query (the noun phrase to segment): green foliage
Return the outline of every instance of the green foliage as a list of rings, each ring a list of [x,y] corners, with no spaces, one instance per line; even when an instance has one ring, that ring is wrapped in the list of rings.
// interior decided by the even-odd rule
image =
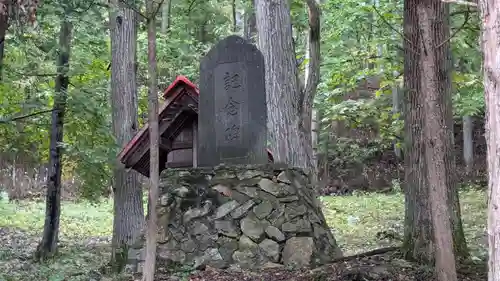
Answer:
[[[376,139],[371,141],[376,141],[382,144],[391,142],[397,140],[403,128],[403,122],[399,117],[399,113],[393,114],[392,107],[386,105],[384,99],[371,99],[347,100],[333,105],[324,111],[328,114],[328,121],[342,121],[345,126],[352,129],[359,129],[378,132]]]
[[[70,62],[70,80],[64,129],[64,141],[61,145],[64,149],[63,177],[67,180],[75,179],[81,187],[78,191],[84,198],[96,200],[107,191],[111,183],[112,168],[116,163],[116,156],[122,148],[117,146],[112,133],[110,98],[110,72],[108,68],[110,61],[110,42],[108,26],[108,12],[105,6],[70,0],[69,5],[54,0],[45,2],[38,11],[38,27],[12,25],[8,32],[0,91],[0,121],[49,109],[53,106],[56,69],[55,65],[60,19],[65,8],[69,10],[69,17],[73,25]],[[181,73],[197,83],[198,77],[199,60],[213,43],[231,32],[230,2],[210,1],[195,2],[178,0],[172,3],[170,26],[168,34],[158,34],[157,46],[159,87],[165,88]],[[31,170],[47,163],[50,132],[51,114],[46,112],[14,122],[0,123],[0,157],[6,165],[22,162]],[[138,33],[138,65],[139,121],[143,126],[147,115],[147,38],[145,25],[140,23]],[[229,9],[220,9],[221,4]]]
[[[320,143],[324,144],[332,133],[331,124],[342,121],[347,128],[364,130],[376,136],[368,141],[356,139],[339,141],[342,143],[332,143],[328,146],[320,145],[320,149],[328,149],[331,158],[341,157],[347,162],[358,162],[370,157],[377,151],[383,152],[394,144],[401,146],[403,122],[399,112],[393,112],[392,89],[401,88],[403,79],[402,24],[403,1],[377,1],[331,0],[322,5],[322,78],[315,104],[322,118],[321,126]],[[484,100],[482,80],[480,71],[481,56],[478,44],[479,30],[479,20],[477,16],[463,7],[454,5],[450,10],[451,34],[453,101],[454,115],[458,117],[469,115],[481,115],[484,111]],[[398,104],[401,111],[403,101]]]
[[[455,73],[454,78],[454,84],[457,89],[457,93],[453,97],[454,114],[457,116],[474,116],[481,115],[484,111],[485,107],[485,103],[483,91],[483,84],[482,77],[475,73]]]
[[[117,146],[112,134],[109,82],[110,78],[109,64],[110,54],[109,21],[107,7],[80,1],[52,1],[45,1],[38,11],[38,27],[12,25],[8,31],[0,92],[0,120],[49,109],[53,106],[55,66],[60,19],[65,9],[69,11],[69,17],[74,26],[70,62],[71,83],[69,88],[63,148],[65,148],[64,175],[66,179],[76,178],[81,184],[80,194],[89,199],[96,199],[108,189],[116,156],[121,148]],[[345,155],[345,162],[359,162],[387,149],[394,143],[400,145],[402,123],[399,112],[393,112],[391,95],[393,89],[401,86],[403,77],[402,30],[402,15],[403,1],[380,0],[376,1],[330,0],[321,4],[321,81],[315,103],[322,120],[321,125],[320,143],[327,143],[332,123],[341,121],[349,128],[374,132],[369,140],[343,140],[327,148],[334,156]],[[171,7],[169,31],[165,34],[158,33],[157,47],[159,88],[164,89],[178,75],[183,74],[197,84],[199,76],[199,60],[217,40],[232,33],[232,2],[225,0],[196,1],[174,0]],[[480,114],[485,110],[480,67],[481,58],[478,46],[479,22],[478,17],[455,5],[451,11],[453,66],[453,103],[455,116]],[[0,123],[0,158],[9,164],[16,162],[29,163],[30,168],[37,168],[47,162],[51,116],[47,113],[33,116],[16,122]],[[139,122],[142,127],[147,120],[147,41],[145,21],[140,20],[138,34],[138,68]],[[303,58],[307,39],[308,17],[305,1],[293,0],[291,4],[292,25],[297,59]],[[237,3],[238,10],[249,10],[249,1]],[[366,98],[349,100],[349,96],[360,96],[361,90]],[[361,89],[362,84],[371,84],[370,89]],[[301,66],[302,72],[306,61]]]

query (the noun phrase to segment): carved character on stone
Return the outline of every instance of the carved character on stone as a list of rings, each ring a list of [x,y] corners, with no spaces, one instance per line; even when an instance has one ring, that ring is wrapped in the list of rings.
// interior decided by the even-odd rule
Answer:
[[[226,72],[224,76],[224,86],[225,90],[229,90],[231,88],[237,88],[241,87],[241,79],[239,74],[237,73],[232,74],[228,72]]]
[[[228,101],[225,106],[224,108],[226,113],[229,115],[233,116],[237,115],[239,111],[239,107],[240,103],[236,101],[233,97],[229,97]]]
[[[225,129],[225,140],[228,141],[232,141],[236,140],[240,138],[240,126],[239,126],[236,124],[232,124]]]

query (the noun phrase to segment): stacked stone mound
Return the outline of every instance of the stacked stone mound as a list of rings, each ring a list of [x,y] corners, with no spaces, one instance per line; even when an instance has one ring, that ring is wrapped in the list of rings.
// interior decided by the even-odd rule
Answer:
[[[323,264],[340,255],[337,245],[326,223],[316,198],[314,197],[308,176],[300,170],[276,164],[262,165],[220,166],[213,168],[200,168],[171,170],[161,173],[160,196],[157,210],[159,226],[157,255],[158,267],[165,267],[173,263],[198,268],[205,266],[224,268],[234,265],[244,268],[257,268],[283,265],[291,267],[312,267]],[[144,242],[142,238],[129,252],[129,264],[137,271],[141,271],[145,256]]]

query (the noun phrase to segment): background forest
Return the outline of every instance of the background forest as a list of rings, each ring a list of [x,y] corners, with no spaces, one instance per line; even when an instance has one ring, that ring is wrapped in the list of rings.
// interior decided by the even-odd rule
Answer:
[[[366,190],[384,190],[402,175],[398,160],[401,155],[403,124],[401,114],[404,103],[402,89],[403,55],[401,38],[402,30],[402,2],[388,2],[366,3],[355,1],[329,2],[322,5],[321,46],[321,78],[315,102],[319,118],[319,159],[325,194],[357,189]],[[1,108],[2,124],[2,185],[8,191],[22,183],[30,187],[11,192],[12,198],[23,198],[28,189],[32,194],[45,183],[43,175],[48,159],[50,111],[14,122],[9,118],[52,109],[56,69],[55,60],[61,3],[46,2],[38,11],[38,26],[23,25],[18,27],[13,21],[6,36],[2,60]],[[64,140],[65,158],[64,173],[65,191],[91,197],[109,193],[110,168],[120,148],[114,145],[111,128],[111,112],[109,88],[110,68],[110,46],[106,7],[97,4],[75,3],[69,16],[74,25],[71,61]],[[452,25],[453,87],[456,157],[460,167],[475,180],[484,181],[485,157],[485,141],[483,137],[484,95],[482,90],[480,50],[478,45],[479,31],[477,11],[463,6],[453,6],[450,15]],[[158,87],[161,92],[180,74],[197,83],[199,60],[213,43],[237,30],[241,35],[244,28],[244,2],[237,5],[236,26],[233,26],[231,3],[171,3],[164,16],[158,15]],[[138,66],[139,124],[143,125],[147,118],[147,42],[145,26],[144,22],[139,25],[138,42]],[[292,2],[293,29],[297,60],[304,70],[307,29],[307,15],[303,2]],[[208,16],[200,11],[212,11],[215,16]]]
[[[37,276],[36,280],[88,280],[88,273],[100,275],[96,269],[110,258],[109,246],[113,216],[113,169],[116,164],[116,156],[122,148],[113,135],[112,119],[110,10],[113,3],[104,1],[46,0],[36,10],[36,22],[29,20],[31,2],[25,2],[26,10],[9,5],[10,16],[0,15],[0,208],[0,229],[2,244],[0,248],[0,280],[23,280]],[[410,59],[403,46],[407,39],[403,34],[404,2],[400,1],[373,0],[367,1],[341,0],[325,0],[318,4],[321,10],[320,77],[313,105],[317,141],[313,146],[317,161],[319,188],[325,216],[345,254],[354,254],[381,247],[400,245],[404,238],[404,200],[405,172],[411,163],[403,160],[405,148],[405,120],[423,118],[403,116],[412,104],[403,87],[404,63]],[[451,102],[453,107],[454,154],[460,191],[463,226],[472,262],[483,261],[486,255],[486,144],[484,126],[485,107],[480,43],[480,20],[477,8],[469,5],[449,4],[450,35],[447,41],[450,47],[448,61],[452,70],[450,96],[441,100],[443,104]],[[159,94],[180,74],[197,84],[199,77],[199,61],[216,42],[229,35],[236,34],[249,38],[256,37],[256,20],[251,1],[199,0],[165,0],[155,16]],[[65,109],[62,163],[62,200],[60,253],[55,262],[40,265],[26,261],[43,229],[44,206],[50,154],[51,114],[62,94]],[[148,120],[148,45],[145,3],[128,1],[125,5],[137,15],[137,63],[138,123],[141,128]],[[296,62],[302,77],[310,60],[307,55],[309,22],[307,6],[303,0],[290,0],[290,11]],[[58,66],[57,62],[63,52],[62,22],[72,26],[68,68]],[[68,78],[66,90],[58,88],[56,78],[63,71]],[[148,188],[147,179],[141,178],[144,191]],[[186,268],[179,278],[189,273]]]

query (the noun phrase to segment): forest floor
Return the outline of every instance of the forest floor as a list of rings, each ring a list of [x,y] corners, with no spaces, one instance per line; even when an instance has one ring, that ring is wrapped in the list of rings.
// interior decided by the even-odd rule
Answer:
[[[43,202],[24,201],[12,204],[3,198],[0,202],[0,281],[48,280],[46,281],[112,280],[118,278],[101,276],[97,270],[109,260],[110,237],[112,228],[112,201],[107,201],[97,204],[92,204],[85,202],[63,202],[61,220],[60,248],[58,256],[52,261],[42,264],[34,263],[31,258],[41,236],[45,207]],[[402,194],[357,194],[359,195],[323,197],[324,212],[338,242],[347,256],[366,252],[374,249],[399,245],[398,237],[403,233],[404,204]],[[185,280],[198,281],[268,281],[291,280],[299,281],[368,280],[432,280],[432,269],[414,265],[401,259],[397,250],[377,255],[365,256],[336,263],[312,270],[293,271],[283,268],[264,270],[259,272],[219,270],[209,268],[203,271],[158,272],[158,280],[179,281]],[[461,203],[464,227],[472,256],[472,262],[459,268],[460,280],[485,280],[486,266],[483,261],[486,254],[486,196],[484,191],[468,190],[461,192]],[[122,275],[119,279],[126,278],[131,278]]]

